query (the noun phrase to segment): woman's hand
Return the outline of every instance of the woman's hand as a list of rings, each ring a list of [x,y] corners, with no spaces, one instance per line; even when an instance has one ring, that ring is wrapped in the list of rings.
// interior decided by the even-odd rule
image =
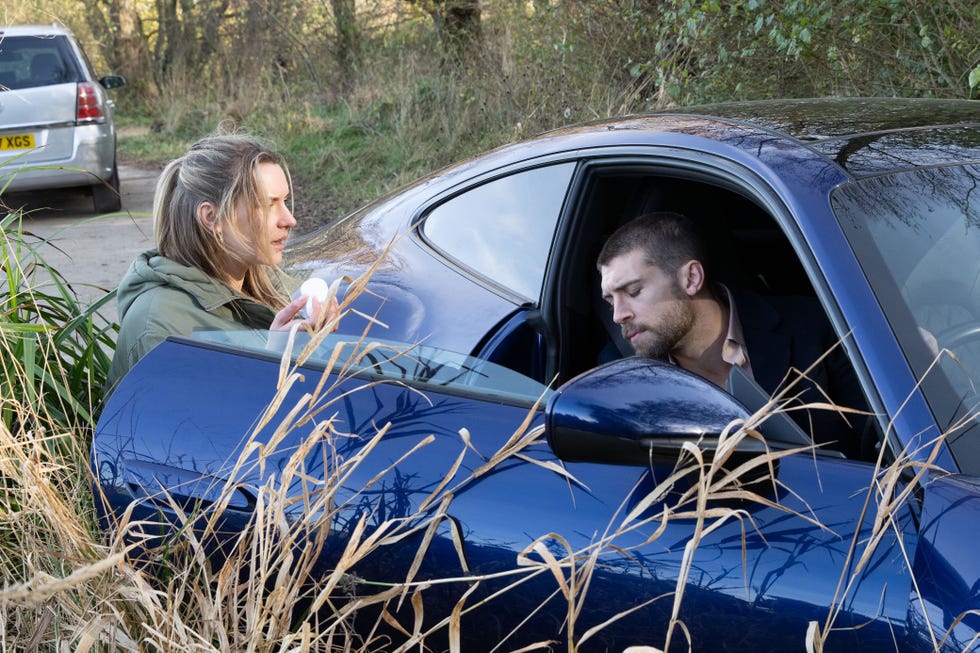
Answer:
[[[321,304],[315,297],[311,298],[302,294],[277,313],[269,330],[281,331],[291,329],[295,323],[305,326],[315,331],[327,328],[329,333],[337,330],[338,324],[335,319],[339,312],[339,305],[335,297],[325,304]],[[304,318],[301,312],[309,300],[312,304],[311,318]]]

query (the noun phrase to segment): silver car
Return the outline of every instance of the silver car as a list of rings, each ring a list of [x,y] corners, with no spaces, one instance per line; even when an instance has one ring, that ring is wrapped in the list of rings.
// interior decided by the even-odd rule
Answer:
[[[120,75],[110,75],[95,79],[91,66],[80,45],[66,28],[55,26],[0,26],[0,192],[77,187],[88,187],[97,213],[120,210],[119,179],[116,158],[116,136],[112,113],[114,105],[105,91],[124,85],[125,81]]]

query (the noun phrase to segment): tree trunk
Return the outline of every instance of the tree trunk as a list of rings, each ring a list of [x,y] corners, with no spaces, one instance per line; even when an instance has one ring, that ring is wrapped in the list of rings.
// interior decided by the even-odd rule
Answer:
[[[481,13],[479,0],[448,0],[444,3],[445,9],[445,31],[446,43],[451,56],[459,62],[463,62],[476,53],[482,40]]]
[[[350,93],[354,86],[357,69],[360,57],[360,35],[356,20],[356,13],[355,0],[331,0],[337,34],[334,49],[335,56],[340,73],[340,84],[342,92],[346,95]]]
[[[86,21],[92,33],[102,37],[99,42],[102,57],[107,69],[96,73],[109,72],[122,75],[126,78],[129,91],[144,99],[151,99],[157,96],[157,88],[154,82],[151,67],[151,60],[146,39],[142,31],[142,23],[133,0],[103,0],[99,2],[86,3]]]
[[[479,0],[408,0],[412,2],[418,2],[432,17],[440,41],[448,57],[456,63],[463,63],[479,53],[479,46],[482,40],[481,11]]]
[[[124,76],[133,92],[145,99],[155,98],[158,90],[155,86],[151,69],[151,62],[146,40],[142,31],[142,22],[136,9],[134,0],[118,0],[114,3],[115,9],[114,23],[119,27],[116,37],[116,51],[113,56],[116,60],[112,61],[113,71]]]

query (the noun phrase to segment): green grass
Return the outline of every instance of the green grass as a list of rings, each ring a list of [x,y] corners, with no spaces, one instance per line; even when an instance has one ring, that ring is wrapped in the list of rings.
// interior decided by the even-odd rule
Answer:
[[[0,221],[0,263],[4,272],[0,285],[0,330],[3,336],[3,349],[0,353],[0,396],[20,396],[23,404],[7,404],[0,409],[3,421],[10,429],[35,415],[43,415],[62,428],[84,424],[93,425],[118,328],[102,316],[100,309],[115,296],[112,292],[93,304],[84,304],[77,298],[69,282],[61,273],[45,263],[43,255],[45,241],[23,232],[19,213],[10,213]],[[25,418],[22,407],[28,409]]]
[[[220,115],[207,116],[199,123],[180,124],[174,128],[148,123],[146,117],[126,119],[119,126],[119,151],[122,158],[142,165],[159,166],[183,154],[194,141],[219,128],[240,129],[271,142],[285,157],[294,181],[294,197],[300,231],[307,231],[344,215],[389,191],[448,164],[507,141],[508,135],[475,132],[469,121],[465,100],[425,88],[407,99],[402,107],[393,102],[378,100],[360,110],[347,103],[325,106],[301,102],[281,108],[273,117],[259,112],[240,122],[222,120]],[[428,112],[444,117],[457,109],[463,112],[459,120],[444,120],[426,116]],[[447,126],[446,121],[460,125]]]
[[[119,133],[117,142],[118,154],[120,159],[151,167],[161,167],[170,161],[184,154],[193,141],[174,135],[150,131],[150,124],[144,124],[127,128]]]

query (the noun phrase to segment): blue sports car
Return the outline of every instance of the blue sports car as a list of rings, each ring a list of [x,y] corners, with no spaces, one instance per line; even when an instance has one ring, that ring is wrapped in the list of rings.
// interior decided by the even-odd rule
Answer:
[[[214,558],[233,555],[235,538],[255,527],[270,482],[290,497],[286,519],[307,524],[306,540],[318,546],[310,574],[312,598],[328,584],[333,603],[314,598],[296,611],[338,609],[337,596],[362,600],[347,622],[367,642],[383,633],[385,650],[423,640],[429,650],[515,650],[541,642],[567,650],[824,651],[962,651],[976,647],[980,621],[980,426],[980,101],[830,99],[713,105],[577,125],[487,153],[420,180],[292,244],[286,263],[298,274],[338,282],[344,313],[339,332],[272,344],[265,333],[239,331],[170,338],[137,363],[106,402],[94,436],[92,460],[103,525],[109,531],[134,520],[161,525],[143,545],[165,540],[199,514],[221,514]],[[623,222],[652,210],[681,211],[702,225],[726,277],[764,296],[805,296],[819,301],[864,397],[866,411],[843,414],[862,426],[868,446],[858,455],[834,446],[835,433],[816,433],[820,446],[786,414],[850,408],[794,402],[794,380],[807,370],[790,370],[774,396],[737,374],[725,389],[668,364],[631,355],[599,291],[596,255],[605,238]],[[332,570],[372,533],[378,542],[333,586]]]

